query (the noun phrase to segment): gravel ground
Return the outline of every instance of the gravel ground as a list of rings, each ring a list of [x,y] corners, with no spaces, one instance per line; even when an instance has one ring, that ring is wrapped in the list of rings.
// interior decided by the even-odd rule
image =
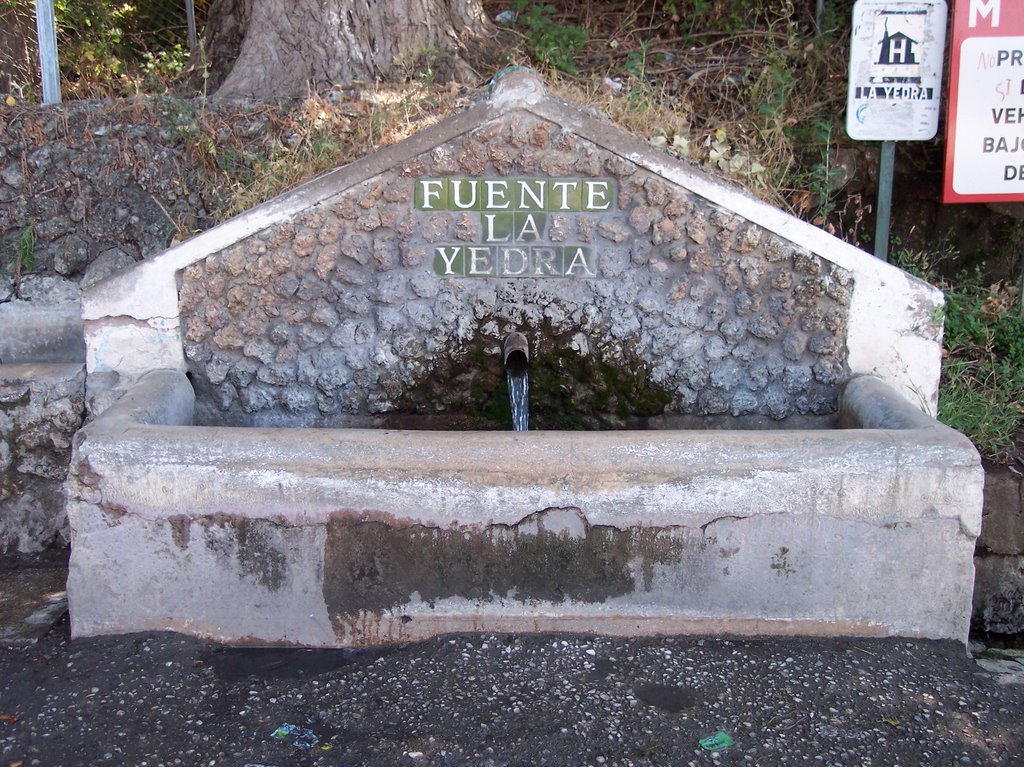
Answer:
[[[564,635],[520,636],[462,635],[378,651],[231,649],[173,634],[148,634],[69,641],[66,617],[33,647],[0,649],[0,767],[82,765],[350,766],[503,765],[1024,765],[1024,685],[1003,683],[982,669],[956,643],[892,640],[609,639]],[[704,751],[698,741],[722,730],[735,742],[720,751]]]

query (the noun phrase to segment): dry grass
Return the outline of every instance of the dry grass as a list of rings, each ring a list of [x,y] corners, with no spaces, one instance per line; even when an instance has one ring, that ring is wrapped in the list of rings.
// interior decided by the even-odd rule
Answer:
[[[251,107],[243,114],[218,105],[215,109],[200,108],[193,123],[186,126],[186,144],[210,185],[221,189],[224,203],[217,217],[222,219],[235,215],[325,172],[404,139],[432,125],[466,104],[466,99],[457,86],[425,87],[419,84],[398,85],[366,85],[323,95],[311,94],[299,104],[286,108],[273,105],[258,107],[269,127],[253,138],[238,129],[239,124],[250,124],[254,113]]]
[[[816,35],[789,3],[779,3],[751,18],[750,26],[737,27],[728,3],[718,3],[722,21],[702,29],[664,12],[667,3],[612,3],[599,5],[560,2],[560,21],[585,27],[590,35],[585,48],[576,61],[578,73],[542,71],[556,96],[596,107],[618,125],[690,161],[736,180],[770,202],[840,234],[857,228],[864,211],[858,200],[837,199],[832,169],[836,146],[846,137],[841,125],[846,93],[847,30]],[[507,33],[504,44],[517,47],[518,60],[524,61],[527,49],[521,34]],[[542,63],[524,62],[543,70]]]
[[[831,154],[844,135],[840,124],[845,96],[847,30],[816,37],[802,5],[751,0],[608,2],[599,4],[568,0],[553,4],[550,23],[553,29],[579,27],[587,31],[587,43],[572,55],[576,74],[556,71],[531,58],[530,30],[518,25],[466,52],[482,81],[466,84],[474,89],[504,64],[521,64],[539,68],[557,96],[596,107],[618,125],[693,162],[730,177],[772,202],[844,236],[857,228],[864,211],[858,202],[838,198],[830,178]],[[273,134],[281,136],[276,145],[252,147],[228,123],[232,118],[221,110],[202,110],[189,132],[194,160],[232,193],[223,213],[229,215],[273,196],[319,173],[399,140],[459,109],[461,96],[453,87],[433,84],[440,75],[427,52],[409,54],[406,84],[351,86],[310,97],[288,108],[267,107]],[[83,57],[72,81],[65,82],[66,96],[115,96],[176,87],[153,64],[154,51],[148,67],[103,68],[104,56]],[[485,0],[484,7],[491,18],[511,3]],[[839,1],[836,17],[848,18],[847,9]],[[606,81],[620,87],[609,91]]]

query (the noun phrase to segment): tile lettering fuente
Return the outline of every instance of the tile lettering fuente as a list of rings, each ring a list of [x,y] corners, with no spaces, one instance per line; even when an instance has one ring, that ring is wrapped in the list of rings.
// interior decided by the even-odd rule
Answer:
[[[615,209],[616,186],[614,179],[536,178],[499,179],[473,178],[421,178],[416,181],[413,202],[415,211],[427,213],[459,212],[478,215],[477,243],[440,244],[433,247],[433,267],[436,275],[448,277],[530,277],[593,278],[599,275],[597,252],[592,248],[577,244],[552,243],[548,233],[549,213],[591,214],[595,217]]]

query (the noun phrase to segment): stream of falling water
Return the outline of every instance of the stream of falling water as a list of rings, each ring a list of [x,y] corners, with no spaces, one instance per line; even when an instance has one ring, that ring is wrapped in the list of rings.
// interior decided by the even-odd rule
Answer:
[[[529,387],[528,368],[524,365],[521,366],[508,366],[507,371],[508,390],[514,430],[519,431],[525,431],[529,429]]]

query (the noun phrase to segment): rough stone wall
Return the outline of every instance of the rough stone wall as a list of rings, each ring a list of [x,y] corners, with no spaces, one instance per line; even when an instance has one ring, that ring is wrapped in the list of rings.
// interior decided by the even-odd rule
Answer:
[[[254,109],[208,105],[201,100],[165,99],[75,102],[49,107],[0,107],[0,302],[10,299],[14,291],[10,265],[25,241],[33,243],[34,266],[26,272],[20,295],[24,298],[55,303],[77,297],[78,284],[88,285],[129,264],[164,250],[175,236],[183,238],[212,225],[214,212],[223,203],[212,180],[220,178],[218,162],[244,163],[246,154],[235,145],[249,146],[254,156],[264,154],[284,132],[286,108],[267,105]],[[209,145],[215,135],[218,146]]]
[[[85,371],[82,364],[51,364],[29,363],[0,366],[0,554],[33,553],[49,547],[66,545],[69,539],[62,490],[71,453],[72,440],[83,420]]]
[[[823,413],[835,410],[837,386],[847,373],[845,334],[852,279],[848,273],[568,132],[531,116],[513,114],[419,157],[400,171],[385,174],[185,269],[179,286],[186,359],[209,421],[335,425],[349,416],[423,407],[414,394],[426,385],[434,394],[427,407],[437,411],[459,406],[461,385],[427,386],[434,372],[471,369],[473,348],[493,357],[506,333],[522,329],[540,346],[554,339],[577,354],[630,370],[642,365],[651,384],[669,394],[668,412],[707,414],[759,414]],[[598,255],[597,275],[592,278],[475,278],[438,276],[432,263],[437,245],[480,242],[481,216],[470,213],[416,211],[414,181],[423,178],[610,178],[617,187],[616,203],[606,215],[548,213],[544,242],[582,244]]]
[[[974,597],[973,625],[976,630],[1001,634],[1024,633],[1024,484],[1020,475],[1006,466],[986,465],[983,515],[981,534],[978,540],[975,558],[976,578]]]
[[[79,282],[87,266],[102,255],[105,261],[117,260],[120,267],[165,248],[174,232],[176,218],[185,222],[202,212],[203,202],[185,188],[181,150],[175,146],[176,136],[168,125],[161,125],[159,110],[152,110],[149,103],[126,103],[116,110],[95,105],[74,103],[54,108],[8,109],[0,127],[0,248],[9,260],[26,239],[34,243],[33,272]],[[11,291],[10,275],[5,275],[0,291],[0,301]]]

